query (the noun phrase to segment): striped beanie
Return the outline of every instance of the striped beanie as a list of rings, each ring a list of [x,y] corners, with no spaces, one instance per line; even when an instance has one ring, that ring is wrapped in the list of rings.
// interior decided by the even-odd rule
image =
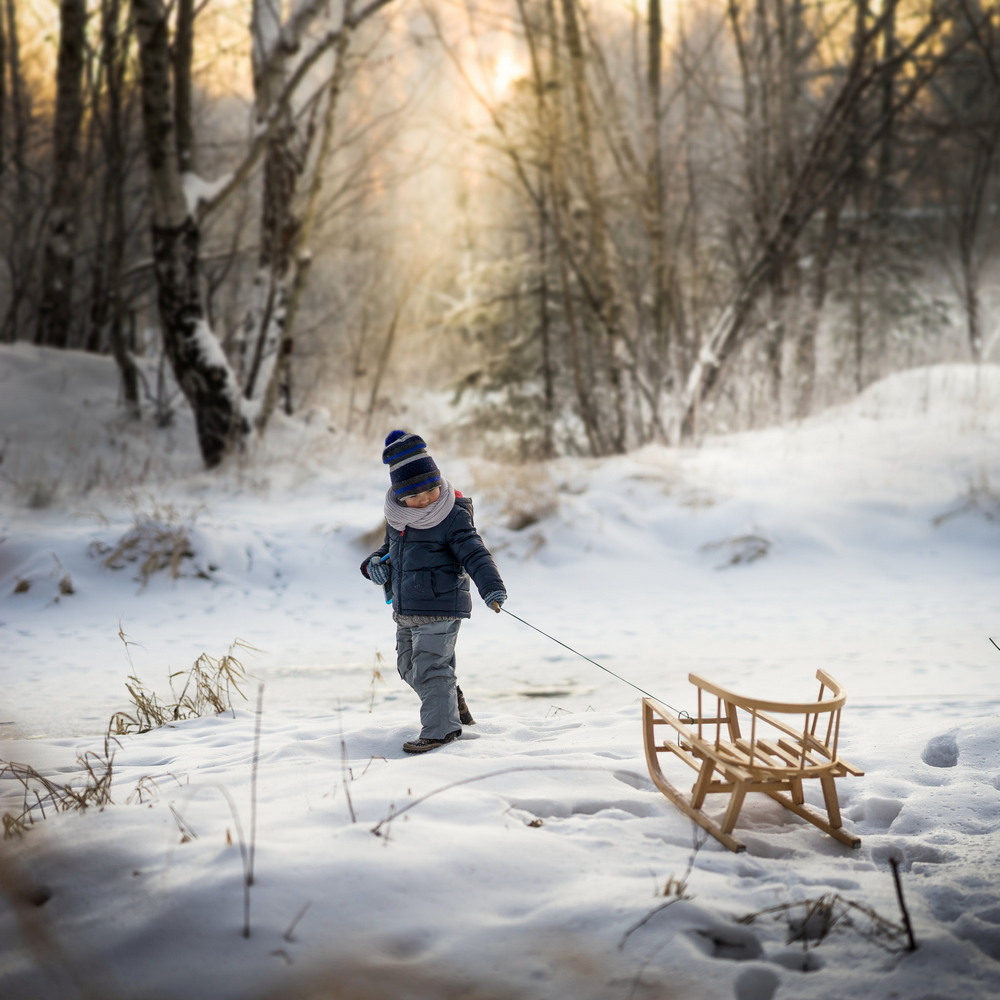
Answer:
[[[418,435],[401,430],[393,430],[386,438],[383,453],[383,463],[389,466],[392,493],[399,500],[442,485],[442,477],[440,471],[432,458],[427,454],[425,441]]]

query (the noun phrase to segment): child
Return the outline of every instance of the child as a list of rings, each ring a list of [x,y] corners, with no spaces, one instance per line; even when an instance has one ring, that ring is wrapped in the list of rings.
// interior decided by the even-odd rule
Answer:
[[[492,557],[474,526],[472,500],[461,495],[444,479],[420,436],[396,429],[386,437],[382,461],[389,466],[391,484],[385,499],[386,534],[384,544],[361,564],[361,573],[378,585],[389,584],[396,630],[397,667],[401,678],[420,696],[420,738],[402,744],[404,752],[419,753],[433,750],[462,736],[462,726],[475,724],[456,681],[455,648],[461,620],[471,616],[470,575],[482,599],[497,613],[508,595]]]

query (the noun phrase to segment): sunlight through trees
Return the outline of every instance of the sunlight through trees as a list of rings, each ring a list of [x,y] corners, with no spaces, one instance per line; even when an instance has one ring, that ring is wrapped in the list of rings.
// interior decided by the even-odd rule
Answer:
[[[189,0],[61,0],[57,6],[1,2],[0,26],[0,337],[114,355],[123,374],[123,403],[133,418],[169,422],[177,387],[195,414],[205,462],[214,466],[264,432],[273,413],[321,409],[337,432],[368,433],[424,392],[452,401],[455,426],[475,426],[505,452],[526,458],[623,452],[651,441],[697,441],[704,433],[803,417],[900,368],[938,360],[990,361],[997,339],[997,236],[1000,12],[979,0],[589,0],[236,0],[199,6]],[[161,356],[170,368],[158,385],[144,384],[134,359]]]

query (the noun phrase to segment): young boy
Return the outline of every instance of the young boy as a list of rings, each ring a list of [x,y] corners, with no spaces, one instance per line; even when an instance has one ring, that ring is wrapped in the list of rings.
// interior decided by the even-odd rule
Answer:
[[[383,545],[360,566],[363,574],[377,585],[389,584],[397,633],[397,665],[400,676],[421,698],[419,737],[402,745],[406,753],[422,753],[447,744],[461,736],[462,726],[475,724],[456,681],[455,648],[461,620],[471,616],[470,575],[485,603],[498,613],[507,595],[494,560],[474,526],[472,501],[458,493],[442,475],[419,435],[396,429],[386,437],[382,461],[389,466],[391,484],[385,499],[386,534]]]

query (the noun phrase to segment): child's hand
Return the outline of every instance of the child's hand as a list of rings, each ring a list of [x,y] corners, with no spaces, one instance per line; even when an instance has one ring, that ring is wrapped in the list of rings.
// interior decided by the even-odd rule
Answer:
[[[383,585],[388,581],[390,574],[390,569],[388,560],[382,561],[377,557],[373,556],[370,560],[368,566],[368,574],[370,579],[377,585]]]
[[[497,613],[500,613],[501,607],[503,603],[507,598],[507,593],[501,590],[489,593],[484,598],[485,603]]]

